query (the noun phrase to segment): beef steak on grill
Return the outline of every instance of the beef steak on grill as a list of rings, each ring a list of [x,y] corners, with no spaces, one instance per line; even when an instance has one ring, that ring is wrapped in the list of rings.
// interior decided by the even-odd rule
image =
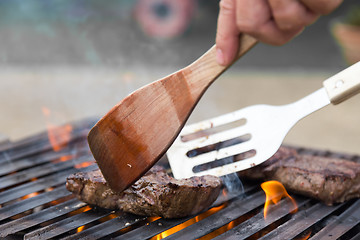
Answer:
[[[239,176],[247,179],[258,180],[276,180],[282,183],[287,190],[318,199],[328,205],[343,202],[351,199],[360,197],[360,163],[353,162],[349,160],[344,159],[324,157],[302,154],[298,154],[293,148],[281,147],[277,153],[271,158],[265,162],[253,168],[239,172]]]
[[[329,205],[346,201],[351,199],[360,197],[360,163],[353,162],[348,160],[307,155],[300,155],[295,158],[289,158],[285,160],[274,163],[264,169],[264,173],[267,179],[279,180],[288,190],[295,192],[318,199]]]
[[[162,167],[155,166],[135,183],[123,192],[119,193],[112,192],[99,169],[91,172],[81,172],[73,174],[67,178],[66,188],[72,192],[81,200],[89,204],[110,209],[119,209],[133,214],[149,216],[161,216],[165,218],[177,218],[186,216],[196,214],[208,208],[218,197],[222,184],[220,178],[210,175],[179,180],[173,178],[166,173]]]

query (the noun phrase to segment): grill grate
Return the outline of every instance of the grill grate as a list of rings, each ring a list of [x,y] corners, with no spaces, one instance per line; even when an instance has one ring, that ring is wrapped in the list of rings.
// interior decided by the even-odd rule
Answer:
[[[65,187],[66,176],[79,171],[89,171],[96,168],[86,142],[86,136],[94,121],[86,120],[73,124],[71,139],[61,142],[62,148],[57,151],[53,151],[47,133],[42,133],[20,141],[2,146],[0,153],[0,228],[0,238],[11,239],[132,239],[264,239],[359,239],[360,225],[360,199],[350,201],[330,207],[305,197],[294,195],[299,210],[295,213],[291,213],[293,205],[285,200],[273,208],[267,219],[263,218],[263,209],[265,197],[257,182],[244,183],[244,195],[229,199],[223,195],[218,200],[209,210],[198,215],[179,219],[168,219],[138,216],[117,211],[112,211],[91,207],[75,198]],[[334,157],[339,157],[360,162],[360,157],[356,156],[304,148],[298,148],[298,153]],[[166,161],[161,162],[168,166]]]

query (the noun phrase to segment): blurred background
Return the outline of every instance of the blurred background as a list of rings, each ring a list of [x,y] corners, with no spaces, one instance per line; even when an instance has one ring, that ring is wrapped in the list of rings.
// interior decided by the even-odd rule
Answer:
[[[58,125],[90,117],[102,116],[113,106],[131,92],[144,85],[167,75],[193,62],[214,44],[219,0],[109,0],[105,1],[93,0],[0,0],[0,136],[14,141],[45,130],[48,124]],[[346,59],[339,39],[334,36],[334,26],[336,22],[344,19],[350,9],[354,9],[358,0],[347,0],[332,14],[322,17],[295,39],[284,46],[278,47],[259,44],[226,72],[210,87],[189,119],[190,123],[240,109],[246,106],[261,103],[278,105],[293,102],[316,90],[322,86],[322,81],[348,66],[351,61]],[[293,145],[360,154],[360,95],[338,106],[330,106],[315,113],[299,122],[288,135],[284,142]],[[351,49],[352,54],[359,50]],[[359,41],[352,44],[360,46]]]

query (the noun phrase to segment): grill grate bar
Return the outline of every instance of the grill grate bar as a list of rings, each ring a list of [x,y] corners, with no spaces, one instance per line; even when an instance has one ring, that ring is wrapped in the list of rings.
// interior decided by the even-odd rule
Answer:
[[[296,210],[296,206],[295,206],[289,201],[283,200],[282,202],[272,208],[266,219],[264,219],[264,215],[263,210],[254,216],[240,224],[222,234],[214,239],[220,240],[221,239],[244,239],[249,237],[255,234],[283,218],[289,215],[292,211]],[[297,196],[296,201],[298,206],[301,207],[311,201]]]
[[[351,240],[359,240],[360,238],[360,231],[359,233],[350,239]]]
[[[8,174],[19,170],[48,162],[55,160],[63,156],[68,151],[67,148],[65,153],[65,151],[57,152],[46,152],[42,154],[35,156],[21,159],[16,161],[12,161],[1,163],[2,167],[0,170],[0,175]]]
[[[64,141],[61,151],[53,151],[47,133],[39,134],[0,149],[0,222],[0,238],[27,239],[39,239],[60,238],[68,240],[73,239],[107,239],[111,237],[115,239],[147,239],[164,232],[163,238],[168,233],[177,231],[165,239],[195,239],[203,236],[208,238],[212,237],[224,230],[224,234],[219,235],[216,239],[228,238],[233,239],[253,238],[270,239],[294,239],[314,229],[312,239],[327,239],[329,232],[335,238],[355,238],[360,236],[356,230],[360,227],[360,200],[348,202],[329,207],[305,197],[295,196],[300,209],[298,213],[290,214],[292,204],[286,200],[282,200],[280,205],[271,207],[268,218],[264,221],[262,206],[265,201],[265,194],[260,190],[258,182],[248,183],[251,190],[246,189],[245,198],[224,196],[227,204],[221,205],[220,196],[214,206],[223,206],[215,210],[211,209],[196,216],[191,216],[180,219],[149,218],[124,213],[120,211],[114,212],[98,208],[91,208],[85,203],[76,199],[65,187],[66,178],[71,174],[78,171],[89,171],[97,168],[97,164],[77,170],[73,165],[94,161],[86,143],[86,136],[92,124],[88,120],[77,125],[71,124],[73,128],[69,141]],[[305,148],[293,147],[301,154],[342,158],[354,161],[360,162],[360,156],[344,154]],[[39,195],[25,199],[21,197],[32,193]],[[176,226],[187,221],[188,221],[179,232]],[[65,156],[69,157],[67,161],[60,162],[60,158]],[[328,235],[322,236],[322,232]]]
[[[178,219],[164,219],[162,218],[132,230],[128,232],[123,234],[117,238],[113,239],[143,239],[152,237],[168,229],[185,222],[190,219],[194,218],[194,216],[189,216],[189,217]],[[116,218],[101,224],[90,228],[85,230],[81,232],[64,239],[79,239],[89,237],[91,236],[91,239],[95,239],[103,237],[118,231],[124,228],[124,224],[127,223],[126,227],[132,226],[131,219],[128,218],[125,223],[118,223],[118,218]],[[248,187],[245,186],[245,193],[255,190],[254,186]],[[220,202],[217,203],[219,204],[228,200],[224,199]],[[107,229],[104,234],[103,228]],[[110,223],[110,221],[115,221],[115,223]],[[93,237],[95,233],[96,237]],[[147,219],[144,218],[140,220]]]
[[[36,142],[30,143],[28,145],[16,147],[11,147],[13,148],[5,150],[1,152],[0,153],[0,163],[9,162],[15,161],[16,160],[34,155],[38,156],[39,154],[44,152],[51,151],[53,148],[47,137],[43,139]],[[84,137],[88,134],[88,130],[85,131],[83,130],[79,132],[74,132],[70,140],[70,141],[66,139],[61,142],[59,142],[59,145],[74,145],[79,141],[83,141]]]
[[[58,172],[64,170],[68,168],[72,168],[77,164],[85,162],[89,160],[88,156],[84,157],[74,158],[64,162],[54,163],[50,163],[39,166],[34,167],[20,172],[16,172],[15,174],[7,175],[4,177],[0,178],[0,188],[4,188],[28,181],[34,178],[38,178],[49,174]]]
[[[90,238],[95,240],[109,235],[122,230],[123,229],[131,226],[141,221],[143,221],[147,219],[147,217],[143,217],[134,215],[132,214],[122,213],[122,215],[105,222],[84,230],[80,232],[70,236],[64,238],[61,240],[75,240],[88,239]],[[140,239],[142,238],[138,238],[136,239]]]
[[[27,168],[31,168],[37,165],[38,165],[54,161],[66,156],[73,156],[90,155],[90,153],[87,146],[83,146],[81,147],[80,147],[75,150],[69,149],[70,148],[63,149],[57,152],[50,151],[42,153],[36,156],[29,157],[16,160],[17,161],[12,161],[1,163],[2,164],[2,168],[0,170],[0,176],[3,175],[7,174]]]
[[[86,224],[93,222],[109,215],[112,212],[103,210],[99,211],[96,211],[93,209],[67,218],[45,227],[39,229],[25,235],[23,239],[34,240],[38,240],[49,239],[70,231],[75,230],[79,227]]]
[[[67,201],[40,211],[15,220],[2,225],[0,225],[0,237],[5,237],[9,235],[14,234],[18,232],[47,221],[51,220],[55,218],[76,210],[87,205],[87,204],[76,199],[71,199]]]
[[[49,192],[46,192],[30,198],[20,201],[4,207],[0,209],[0,221],[14,216],[18,214],[34,208],[41,205],[45,204],[58,199],[64,197],[71,195],[71,193],[67,191],[66,187],[65,186],[61,186],[61,187],[55,189]]]
[[[107,236],[116,232],[117,232],[125,227],[129,227],[140,220],[141,221],[147,219],[145,217],[138,219],[140,217],[131,217],[135,215],[130,214],[125,221],[120,221],[121,216],[96,226],[92,227],[81,232],[71,236],[63,239],[85,239],[91,235],[91,239],[96,239]],[[132,230],[114,239],[143,239],[152,237],[175,226],[185,222],[195,216],[189,216],[189,217],[178,219],[164,219],[162,218]],[[254,190],[254,185],[250,187],[245,188],[245,192],[249,192]],[[223,199],[222,201],[218,202],[218,204],[226,201],[228,199]],[[132,222],[135,218],[136,222]],[[102,230],[106,227],[106,231]]]
[[[205,235],[219,228],[259,207],[263,205],[265,201],[265,197],[263,192],[259,191],[248,197],[234,200],[225,208],[214,214],[202,220],[191,225],[186,228],[175,233],[164,239],[195,239]]]
[[[124,239],[128,240],[132,239],[136,240],[140,238],[141,239],[146,239],[157,235],[167,230],[185,222],[195,217],[196,216],[189,216],[189,217],[178,219],[164,219],[162,218],[148,224],[149,225],[142,226],[138,228],[124,234],[114,239]],[[232,205],[236,204],[236,202],[243,201],[243,197],[239,198],[239,197],[229,200],[225,197],[221,201],[217,201],[212,205],[215,207],[227,201],[231,203],[225,207],[226,209],[230,209]],[[247,198],[257,207],[256,202],[260,202],[259,206],[264,203],[263,193],[261,194],[258,192]],[[254,187],[245,186],[245,190],[244,194],[248,194],[249,192],[254,190]],[[191,229],[192,237],[195,233],[197,227],[195,229]],[[192,228],[193,224],[183,229]],[[231,213],[231,210],[227,211],[226,210],[226,214]],[[214,214],[206,218],[207,219],[218,213],[214,213]],[[197,216],[197,217],[201,217],[201,214]],[[228,214],[226,218],[230,218]],[[207,211],[211,211],[211,207],[210,209]],[[172,239],[174,235],[171,235]],[[221,198],[221,195],[218,197]],[[209,228],[210,226],[205,227]],[[203,213],[206,214],[206,212]]]
[[[355,226],[360,223],[360,200],[357,200],[356,202],[333,221],[312,237],[311,240],[332,239],[337,239]]]
[[[190,216],[192,217],[187,217],[179,219],[164,219],[162,218],[153,222],[152,222],[147,225],[142,226],[129,232],[119,236],[115,238],[112,239],[117,240],[121,240],[125,239],[128,240],[147,239],[155,236],[169,229],[185,222],[189,220],[195,216]]]
[[[81,169],[77,169],[73,168],[68,170],[63,171],[59,173],[54,173],[53,175],[36,180],[10,189],[6,191],[0,193],[0,204],[6,203],[6,202],[17,199],[24,196],[38,191],[42,191],[50,187],[65,183],[66,179],[69,175],[78,171],[89,171],[97,168],[97,165],[91,165],[91,166]]]
[[[48,132],[44,132],[24,139],[13,143],[6,149],[0,152],[0,163],[11,161],[28,156],[41,153],[45,151],[52,150],[52,146],[48,138]],[[66,139],[59,140],[58,143],[60,145],[74,145],[78,140],[83,141],[86,137],[91,127],[95,124],[96,120],[92,119],[88,119],[69,124],[73,127],[70,140]]]
[[[261,240],[286,239],[291,239],[295,237],[308,228],[318,223],[323,219],[335,211],[343,206],[345,204],[341,204],[334,206],[328,206],[318,203],[305,210],[298,212],[288,221],[272,231],[272,232],[261,238]]]

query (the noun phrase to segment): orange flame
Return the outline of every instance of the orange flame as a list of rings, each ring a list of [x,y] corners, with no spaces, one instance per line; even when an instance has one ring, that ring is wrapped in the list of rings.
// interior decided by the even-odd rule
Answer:
[[[266,200],[264,208],[264,217],[266,220],[268,209],[269,211],[269,206],[272,204],[276,204],[283,198],[287,198],[291,200],[293,204],[295,209],[291,212],[294,213],[297,211],[297,205],[295,201],[287,192],[285,188],[280,182],[276,181],[269,181],[262,183],[261,186],[264,191],[266,195]]]
[[[51,146],[52,146],[54,151],[58,151],[60,150],[70,141],[72,129],[72,126],[69,124],[62,126],[56,126],[50,123],[48,120],[51,114],[51,112],[48,108],[44,107],[43,106],[42,111],[47,120],[46,123],[47,128],[48,132],[48,136]]]

